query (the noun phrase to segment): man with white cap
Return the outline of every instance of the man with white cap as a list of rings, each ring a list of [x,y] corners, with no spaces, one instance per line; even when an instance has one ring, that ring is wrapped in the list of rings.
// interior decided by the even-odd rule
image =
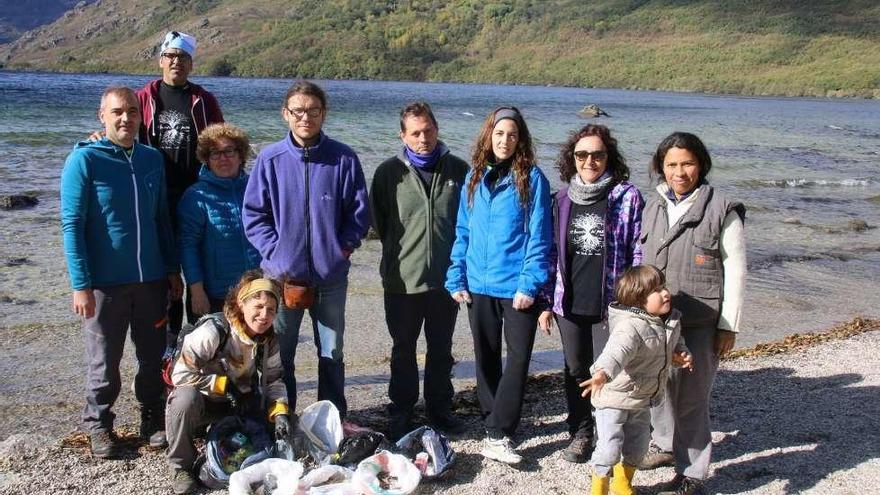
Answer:
[[[185,190],[197,181],[200,164],[196,154],[197,135],[207,126],[224,121],[218,102],[212,94],[188,79],[192,70],[196,49],[196,41],[193,36],[176,31],[167,33],[161,45],[159,63],[162,70],[162,78],[150,82],[137,92],[143,118],[139,138],[140,142],[154,147],[163,152],[165,160],[169,207],[176,232],[177,205]],[[169,312],[170,332],[176,336],[182,326],[183,308],[181,301],[173,301]]]
[[[193,67],[193,60],[196,50],[196,39],[192,36],[175,30],[166,34],[160,48],[159,65],[162,70],[162,78],[150,82],[137,92],[142,119],[139,131],[139,141],[160,150],[164,158],[169,213],[174,231],[177,231],[177,206],[185,190],[197,181],[200,164],[196,154],[198,134],[209,125],[224,121],[218,102],[212,94],[188,79]],[[169,325],[169,342],[175,342],[183,322],[183,303],[179,294],[173,294],[168,313]],[[141,411],[142,424],[164,424],[164,403]],[[141,431],[147,438],[151,432]]]

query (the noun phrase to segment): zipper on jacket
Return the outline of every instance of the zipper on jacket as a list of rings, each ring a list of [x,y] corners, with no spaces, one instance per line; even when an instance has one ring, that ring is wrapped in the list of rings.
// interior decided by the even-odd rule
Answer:
[[[425,191],[425,196],[427,199],[427,204],[428,208],[426,233],[427,243],[427,266],[429,272],[431,268],[433,259],[433,248],[432,244],[433,236],[434,214],[434,200],[438,186],[443,183],[440,179],[442,174],[442,162],[443,158],[441,157],[436,164],[435,171],[432,177],[432,183],[429,191]]]
[[[433,201],[432,203],[433,192],[436,187],[437,178],[439,173],[435,172],[432,177],[431,193],[429,194],[426,186],[409,160],[404,160],[404,164],[408,168],[417,188],[422,192],[427,206],[427,226],[426,230],[427,248],[426,252],[427,266],[429,271],[432,264],[432,245],[433,223]]]
[[[144,282],[143,269],[141,259],[141,226],[139,212],[139,198],[135,170],[133,166],[133,160],[134,146],[130,157],[124,150],[121,150],[123,155],[125,156],[130,166],[131,176],[134,194],[134,207],[136,226],[136,241],[137,247],[136,254],[139,277],[139,282]]]
[[[658,374],[657,379],[657,386],[654,393],[651,396],[652,402],[659,392],[662,385],[662,381],[664,377],[664,370],[668,374],[667,368],[669,365],[669,351],[668,353],[669,340],[668,335],[664,343],[664,365],[661,370]],[[664,323],[664,336],[666,333],[666,326]]]
[[[305,186],[304,190],[305,204],[306,241],[307,260],[307,264],[309,283],[315,283],[312,279],[313,275],[312,264],[311,241],[311,229],[310,206],[310,185],[309,162],[309,147],[303,145],[303,154],[304,172]]]
[[[196,96],[196,99],[192,102],[191,111],[191,117],[193,122],[196,127],[197,133],[202,131],[201,130],[208,125],[208,123],[204,104],[202,104],[202,110],[203,122],[204,124],[200,130],[194,111],[196,107],[201,101],[201,97]]]

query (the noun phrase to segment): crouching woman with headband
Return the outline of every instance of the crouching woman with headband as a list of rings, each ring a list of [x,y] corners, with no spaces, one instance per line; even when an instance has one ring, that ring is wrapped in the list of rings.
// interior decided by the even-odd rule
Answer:
[[[193,443],[193,437],[198,428],[215,420],[234,413],[274,422],[276,436],[288,436],[290,429],[290,416],[285,386],[283,382],[279,345],[272,325],[281,300],[279,283],[264,277],[259,270],[247,271],[226,297],[222,312],[203,317],[192,331],[184,337],[179,357],[173,367],[172,380],[175,387],[168,397],[166,411],[166,428],[169,444],[167,458],[173,470],[173,492],[179,494],[188,493],[197,488],[193,468],[197,453]]]

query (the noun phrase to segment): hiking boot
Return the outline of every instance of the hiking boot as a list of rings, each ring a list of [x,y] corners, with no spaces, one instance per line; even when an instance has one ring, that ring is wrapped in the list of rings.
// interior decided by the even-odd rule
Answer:
[[[434,415],[429,413],[427,416],[427,425],[447,435],[456,435],[465,432],[465,423],[461,420],[451,413],[440,414]]]
[[[165,410],[163,406],[146,407],[141,405],[141,410],[140,437],[152,447],[157,448],[163,448],[168,445],[165,430]]]
[[[658,495],[706,495],[707,493],[701,480],[677,474],[670,484],[676,484],[667,489],[658,493]]]
[[[656,444],[651,443],[648,450],[643,459],[639,467],[642,470],[650,470],[665,466],[673,466],[675,462],[673,453],[660,449]]]
[[[562,451],[562,458],[567,461],[573,463],[584,463],[588,461],[592,452],[592,436],[588,434],[581,434],[579,431],[572,439],[568,446]]]
[[[112,432],[106,431],[98,431],[90,434],[90,447],[91,453],[94,457],[102,459],[112,459],[119,456],[119,448],[116,442],[115,436]]]
[[[504,437],[499,439],[495,439],[487,436],[483,442],[483,447],[481,451],[481,455],[486,458],[498,461],[507,464],[516,464],[522,461],[522,457],[512,448],[512,443],[509,437]]]
[[[197,482],[193,475],[190,471],[181,469],[175,469],[173,474],[172,485],[173,494],[180,495],[191,493],[197,489]]]

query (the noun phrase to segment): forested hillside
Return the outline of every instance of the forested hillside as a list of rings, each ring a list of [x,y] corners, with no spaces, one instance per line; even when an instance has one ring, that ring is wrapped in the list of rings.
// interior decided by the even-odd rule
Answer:
[[[0,61],[9,69],[156,72],[156,45],[166,30],[177,29],[197,35],[200,44],[196,64],[197,73],[221,75],[488,82],[761,94],[880,97],[880,3],[874,0],[818,1],[717,0],[713,1],[637,0],[454,0],[367,1],[363,0],[260,0],[245,2],[226,0],[160,0],[147,3],[130,0],[100,0],[0,48]]]

